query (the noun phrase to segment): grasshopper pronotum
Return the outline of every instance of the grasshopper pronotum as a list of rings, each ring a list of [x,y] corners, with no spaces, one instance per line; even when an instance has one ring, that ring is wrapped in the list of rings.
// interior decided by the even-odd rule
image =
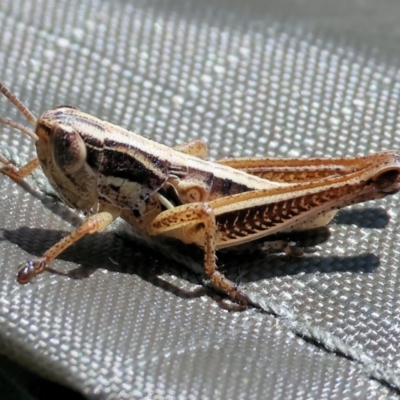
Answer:
[[[47,178],[62,200],[68,205],[90,215],[80,226],[49,249],[39,259],[27,261],[20,266],[18,276],[19,283],[27,283],[36,275],[49,268],[48,264],[68,247],[85,235],[102,230],[120,216],[136,229],[151,235],[164,235],[178,239],[185,243],[193,243],[204,250],[204,271],[213,287],[224,293],[235,302],[246,304],[251,302],[234,284],[218,271],[216,264],[216,250],[252,241],[278,232],[302,230],[326,225],[333,217],[336,210],[347,205],[383,197],[400,191],[400,152],[389,151],[358,158],[318,159],[287,159],[253,158],[226,159],[214,162],[206,161],[207,147],[202,141],[193,141],[171,148],[92,116],[70,106],[60,106],[45,112],[38,119],[0,82],[0,91],[35,127],[35,132],[6,118],[0,118],[0,122],[22,131],[35,141],[37,157],[19,169],[1,155],[1,172],[18,182],[40,165]]]

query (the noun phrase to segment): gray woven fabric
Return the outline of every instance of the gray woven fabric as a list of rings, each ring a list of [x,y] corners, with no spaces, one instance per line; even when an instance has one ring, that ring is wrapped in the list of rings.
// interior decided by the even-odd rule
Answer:
[[[275,315],[252,309],[239,313],[224,311],[211,297],[201,294],[201,277],[175,260],[187,261],[184,249],[177,248],[168,255],[116,234],[117,228],[86,238],[60,256],[53,266],[66,272],[81,265],[95,273],[80,281],[43,273],[35,283],[21,287],[15,280],[17,264],[40,254],[80,222],[81,217],[51,197],[40,171],[27,180],[29,192],[0,175],[0,227],[4,230],[0,248],[0,352],[45,377],[75,389],[91,399],[158,398],[268,399],[283,398],[367,398],[397,397],[400,356],[399,274],[398,246],[400,235],[399,195],[346,209],[330,224],[331,238],[317,246],[317,251],[300,259],[254,252],[226,259],[228,276],[240,283],[246,292]],[[344,1],[326,2],[306,0],[295,5],[291,2],[179,1],[102,1],[3,0],[0,4],[0,79],[37,114],[58,104],[70,104],[171,146],[196,137],[208,142],[212,159],[230,156],[350,156],[400,147],[400,73],[398,16],[400,7],[394,0],[376,3]],[[16,131],[1,126],[1,152],[20,164],[34,156],[33,142]],[[22,117],[5,101],[0,102],[1,115],[23,123]]]

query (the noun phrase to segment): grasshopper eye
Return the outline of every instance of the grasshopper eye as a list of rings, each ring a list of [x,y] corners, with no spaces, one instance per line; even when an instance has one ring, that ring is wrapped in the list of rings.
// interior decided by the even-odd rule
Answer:
[[[87,153],[85,143],[81,137],[72,127],[65,125],[60,125],[54,129],[52,133],[52,155],[54,163],[63,171],[70,173],[73,173],[77,171],[82,167],[86,160]]]

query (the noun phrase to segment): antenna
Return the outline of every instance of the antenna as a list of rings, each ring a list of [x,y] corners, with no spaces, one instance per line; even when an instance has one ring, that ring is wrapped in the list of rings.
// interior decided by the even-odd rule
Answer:
[[[30,123],[36,126],[37,124],[37,119],[25,105],[0,82],[0,92],[19,110]],[[35,132],[34,132],[23,125],[13,121],[6,118],[0,117],[0,123],[1,123],[14,128],[30,136],[33,140],[38,141],[39,139]]]

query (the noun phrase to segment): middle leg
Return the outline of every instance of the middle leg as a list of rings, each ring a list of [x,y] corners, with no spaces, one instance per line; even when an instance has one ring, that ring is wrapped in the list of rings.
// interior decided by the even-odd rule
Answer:
[[[165,211],[160,214],[146,227],[146,231],[151,235],[165,234],[166,235],[176,237],[185,242],[195,243],[204,249],[204,267],[205,273],[209,279],[212,286],[216,289],[226,294],[231,300],[244,305],[252,303],[244,294],[240,292],[234,282],[225,277],[223,273],[219,272],[216,265],[216,240],[217,226],[213,208],[207,203],[192,203],[184,205]]]

